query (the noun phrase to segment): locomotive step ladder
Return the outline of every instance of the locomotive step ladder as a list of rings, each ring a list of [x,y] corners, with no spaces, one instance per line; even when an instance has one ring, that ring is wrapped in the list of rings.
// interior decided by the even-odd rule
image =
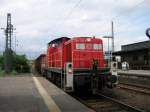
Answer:
[[[74,78],[73,80],[74,76],[73,78],[73,66],[71,62],[67,62],[65,65],[64,72],[65,70],[64,75],[64,91],[69,92],[70,92],[74,91],[73,82]]]

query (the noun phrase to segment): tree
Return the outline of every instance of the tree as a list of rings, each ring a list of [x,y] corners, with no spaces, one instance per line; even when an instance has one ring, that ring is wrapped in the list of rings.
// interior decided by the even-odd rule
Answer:
[[[13,70],[15,70],[17,72],[24,72],[22,73],[29,72],[30,71],[30,67],[28,63],[28,61],[25,55],[18,55],[14,54],[13,65]],[[4,70],[4,56],[2,55],[0,55],[0,71],[1,69]]]
[[[4,58],[1,54],[0,56],[0,68],[3,69],[4,69]]]
[[[28,61],[25,55],[15,55],[14,58],[14,70],[18,72],[29,72],[30,71],[30,67],[28,63]]]

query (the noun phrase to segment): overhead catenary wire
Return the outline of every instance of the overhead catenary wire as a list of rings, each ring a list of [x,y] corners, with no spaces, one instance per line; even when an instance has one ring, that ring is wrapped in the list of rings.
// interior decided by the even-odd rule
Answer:
[[[132,10],[136,10],[134,9],[138,7],[146,1],[147,0],[142,0],[142,1],[136,4],[130,8],[121,12],[113,17],[109,19],[106,20],[105,18],[104,20],[101,24],[101,26],[105,26],[106,22],[108,23],[108,21],[111,22],[112,21],[116,23],[118,20],[120,18],[125,15],[128,15],[134,11]],[[108,27],[106,28],[105,29],[103,32],[108,31]],[[96,35],[99,36],[100,34],[99,33],[95,35],[96,37]],[[134,22],[138,20],[136,18],[136,20]],[[126,23],[125,27],[127,25]],[[127,14],[127,12],[128,12],[128,13]],[[128,22],[128,24],[129,24],[129,23]],[[111,28],[109,28],[109,29],[110,29]]]
[[[132,10],[136,10],[134,9],[138,7],[146,1],[147,0],[142,0],[142,1],[138,3],[132,7],[127,10],[124,11],[120,13],[111,19],[116,22],[117,19],[125,15],[127,16],[127,14],[129,15],[130,14],[134,11]],[[130,22],[124,25],[125,27],[126,28],[132,24]],[[135,18],[133,22],[138,21],[139,21],[140,18],[137,19],[135,16],[136,20]],[[127,12],[128,12],[129,13],[127,13]]]
[[[110,21],[115,21],[126,14],[129,14],[133,12],[133,10],[136,10],[134,9],[138,7],[146,1],[144,0],[142,0],[142,1],[138,3],[132,7],[120,13],[111,19]],[[125,25],[125,26],[129,25],[129,23]],[[127,13],[128,12],[130,13]],[[136,19],[136,21],[137,21],[137,20]],[[135,21],[134,20],[134,22],[135,22]],[[104,24],[104,23],[103,22],[103,24]]]
[[[117,22],[120,17],[121,19],[121,17],[126,15],[126,16],[132,13],[134,11],[132,10],[136,10],[134,9],[138,7],[146,1],[147,0],[142,0],[142,1],[138,3],[132,7],[126,10],[121,12],[121,13],[118,14],[113,17],[111,17],[113,18],[108,21],[112,21],[116,23]],[[129,24],[127,24],[123,25],[127,27],[132,23],[127,23]],[[140,19],[140,18],[136,19],[135,18],[134,22]],[[103,22],[102,26],[105,25],[105,22]],[[105,31],[108,29],[107,27]],[[128,12],[128,13],[127,14],[127,12]],[[97,35],[98,35],[98,34],[97,33]]]
[[[113,21],[118,18],[119,18],[124,15],[128,12],[128,14],[132,12],[132,10],[133,10],[140,5],[146,1],[144,0],[142,0],[142,1],[138,3],[132,7],[124,11],[119,13],[119,14],[112,18],[112,22]]]
[[[69,12],[64,18],[60,24],[58,25],[61,26],[65,24],[65,23],[74,12],[77,7],[79,6],[82,1],[83,0],[79,0],[73,7]],[[60,27],[58,27],[57,26],[56,31],[59,30]]]
[[[126,12],[130,12],[128,14],[132,12],[132,10],[133,10],[145,1],[146,0],[142,0],[142,1],[138,3],[132,7],[126,10],[121,12],[117,15],[116,15],[109,20],[110,21],[114,21],[115,23],[116,19],[117,19],[123,16],[124,15],[128,13]],[[82,1],[83,0],[79,0],[73,7],[69,12],[64,18],[60,24],[58,25],[60,26],[64,25],[66,21],[67,21],[74,12],[77,7],[79,6]],[[56,27],[56,31],[60,28],[59,26],[57,29]],[[101,25],[103,26],[105,23],[105,22]]]
[[[124,29],[128,28],[129,27],[132,25],[133,26],[137,24],[139,25],[139,23],[141,23],[141,18],[136,16],[133,16],[132,20],[135,20],[131,22],[128,22],[127,24],[123,25],[124,26]],[[130,12],[128,14],[131,14],[133,12],[133,10],[135,10],[136,7],[136,10],[137,10],[137,7],[141,8],[139,7],[142,4],[145,5],[143,4],[146,0],[143,0],[139,3],[134,6],[133,7],[127,10],[127,12]],[[121,15],[119,16],[120,15],[116,16],[116,20],[115,21],[119,18],[124,15],[124,14]],[[143,17],[145,18],[145,16],[143,16],[141,15],[142,18],[143,19]],[[141,27],[135,27],[137,28],[140,29]],[[146,17],[147,18],[147,17]],[[145,20],[145,19],[144,19]],[[142,20],[143,21],[143,20]],[[137,29],[136,30],[137,30]]]
[[[70,11],[66,17],[64,18],[65,22],[68,18],[69,20],[69,18],[73,13],[75,10],[79,5],[82,1],[83,0],[79,0]]]

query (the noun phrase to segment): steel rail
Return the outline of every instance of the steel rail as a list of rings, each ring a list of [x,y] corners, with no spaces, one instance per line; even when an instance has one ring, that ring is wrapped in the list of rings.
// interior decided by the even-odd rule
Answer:
[[[130,86],[136,87],[144,89],[150,89],[150,87],[139,84],[135,84],[129,83],[119,82],[119,84]]]
[[[128,110],[131,112],[145,112],[145,111],[137,108],[129,105],[125,103],[112,98],[104,95],[99,92],[96,92],[96,94],[109,100],[115,103]]]
[[[120,88],[125,89],[137,92],[145,94],[150,95],[150,88],[146,87],[142,86],[144,87],[136,85],[132,84],[134,85],[130,84],[126,84],[122,83],[121,84],[117,86]]]

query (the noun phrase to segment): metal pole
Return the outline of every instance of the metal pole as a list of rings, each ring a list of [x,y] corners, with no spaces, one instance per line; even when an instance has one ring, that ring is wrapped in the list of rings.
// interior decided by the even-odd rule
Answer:
[[[109,37],[108,39],[108,67],[110,67],[110,56],[109,43]]]
[[[149,67],[148,68],[150,71],[150,38],[149,40],[149,44],[148,57],[148,61]]]
[[[11,38],[13,27],[12,29],[11,19],[11,15],[9,12],[7,15],[7,26],[5,30],[6,39],[5,54],[4,60],[5,64],[5,72],[9,72],[8,73],[12,71],[13,67],[13,65],[11,64],[13,64],[12,60],[13,61],[12,57],[13,59],[13,52],[11,48]]]
[[[114,51],[114,31],[113,20],[111,23],[111,28],[112,34],[111,39],[112,37],[112,46],[110,59],[110,66],[111,68],[111,63],[113,59],[113,55],[112,54]]]
[[[111,24],[112,36],[112,52],[114,52],[114,27],[113,20]]]
[[[149,27],[146,31],[146,34],[149,39],[149,43],[148,46],[149,44],[148,55],[148,69],[150,69],[150,29]]]
[[[61,88],[63,88],[63,75],[62,77],[63,73],[62,67],[63,69],[62,62],[62,49],[61,52]]]

